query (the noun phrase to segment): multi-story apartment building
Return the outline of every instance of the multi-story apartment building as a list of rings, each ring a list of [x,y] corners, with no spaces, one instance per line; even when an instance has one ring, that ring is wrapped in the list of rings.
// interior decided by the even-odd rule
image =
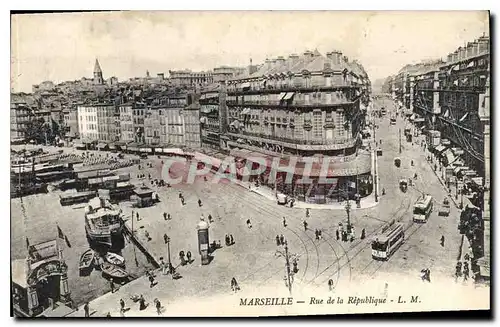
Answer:
[[[93,104],[89,105],[79,105],[77,111],[78,109],[79,134],[81,139],[85,141],[91,141],[112,142],[117,141],[116,138],[115,113],[115,106],[112,104]]]
[[[163,110],[158,107],[149,107],[146,111],[144,122],[145,134],[145,143],[149,145],[157,145],[161,144],[161,126],[160,117],[163,116]]]
[[[23,141],[26,137],[26,131],[30,122],[32,114],[32,110],[25,102],[21,101],[11,101],[10,116],[10,135],[11,141]]]
[[[227,150],[243,149],[245,153],[232,151],[235,157],[244,157],[246,153],[250,152],[271,157],[282,157],[286,161],[289,156],[296,156],[300,158],[292,184],[280,182],[275,186],[281,191],[294,196],[300,200],[321,203],[339,200],[343,196],[353,196],[356,192],[362,196],[368,195],[372,189],[372,155],[359,149],[360,143],[360,136],[371,89],[368,77],[359,63],[350,61],[338,51],[331,52],[324,56],[318,52],[306,51],[302,56],[290,55],[287,59],[280,57],[274,60],[269,60],[255,73],[233,79],[221,84],[221,92],[226,94],[219,99],[224,103],[219,103],[220,112],[221,144]],[[305,157],[319,156],[327,156],[331,161],[329,177],[336,179],[336,190],[332,193],[330,185],[305,185],[296,182],[304,173]],[[320,168],[312,170],[310,178],[317,182],[320,172]],[[266,183],[267,176],[261,175],[261,182]]]
[[[71,107],[63,109],[63,121],[64,121],[63,125],[65,129],[65,133],[66,137],[73,138],[74,138],[78,137],[79,133],[78,128],[79,128],[78,119],[78,115],[77,108],[75,107]]]
[[[199,101],[200,107],[199,116],[200,114],[201,132],[201,146],[215,149],[219,149],[221,145],[220,143],[221,125],[219,119],[219,114],[220,110],[219,105],[220,92],[221,84],[215,84],[202,90]]]
[[[178,71],[169,71],[170,76],[170,80],[173,85],[180,86],[194,86],[206,84],[210,84],[214,82],[213,72],[207,71],[209,72],[193,72],[190,70],[180,70]]]
[[[490,124],[489,107],[490,87],[489,83],[490,73],[490,57],[489,38],[484,36],[472,42],[468,43],[447,56],[446,61],[430,65],[422,65],[400,72],[393,80],[393,95],[404,107],[412,112],[417,120],[427,132],[427,144],[439,159],[438,168],[443,178],[450,184],[455,184],[457,191],[469,182],[477,185],[476,196],[470,199],[473,205],[481,208],[484,224],[484,256],[489,258],[483,262],[489,262],[490,178]]]
[[[137,143],[145,143],[145,133],[144,122],[147,108],[146,107],[144,103],[135,103],[133,109],[132,108],[133,117],[134,137],[134,141]]]
[[[196,98],[194,102],[187,105],[182,112],[182,115],[184,119],[185,139],[185,146],[192,149],[199,148],[201,147],[200,124],[200,105]]]
[[[119,106],[119,113],[120,141],[126,143],[135,141],[134,136],[135,132],[134,128],[134,124],[133,105],[131,104],[123,104]]]

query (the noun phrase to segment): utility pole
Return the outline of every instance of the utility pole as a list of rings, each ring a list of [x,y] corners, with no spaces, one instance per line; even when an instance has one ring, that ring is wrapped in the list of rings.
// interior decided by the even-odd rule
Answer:
[[[403,152],[402,151],[401,135],[401,127],[399,130],[399,153]]]
[[[289,290],[291,296],[292,294],[292,285],[290,276],[291,276],[290,266],[288,250],[287,241],[285,241],[285,254],[287,273],[288,288]]]
[[[167,259],[168,269],[173,278],[172,266],[171,263],[170,246],[170,237],[166,234],[164,234],[164,241],[167,246]]]
[[[351,232],[350,215],[351,204],[350,203],[349,198],[347,198],[346,206],[345,207],[347,215],[347,232],[349,233]]]

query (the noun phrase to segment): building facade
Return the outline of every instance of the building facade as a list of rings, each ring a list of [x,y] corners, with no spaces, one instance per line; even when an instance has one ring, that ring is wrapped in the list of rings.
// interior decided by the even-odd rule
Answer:
[[[482,262],[489,265],[490,180],[490,96],[490,42],[488,37],[483,36],[447,55],[446,61],[431,66],[422,65],[400,72],[393,80],[393,96],[405,109],[410,111],[427,135],[427,144],[438,159],[437,170],[449,185],[455,185],[457,192],[462,196],[472,190],[472,196],[468,196],[471,204],[481,209],[484,229],[480,233],[484,239],[479,256],[489,257]]]
[[[79,135],[78,112],[76,107],[68,107],[70,108],[65,108],[63,111],[63,119],[64,123],[63,125],[65,128],[66,137],[73,138],[77,138]]]
[[[225,103],[219,103],[220,113],[221,147],[239,157],[244,157],[244,153],[260,154],[270,157],[281,157],[286,161],[291,155],[300,158],[292,183],[277,182],[276,189],[304,201],[322,203],[338,201],[343,197],[358,194],[365,196],[372,192],[372,156],[359,149],[366,110],[370,99],[370,85],[368,77],[359,63],[350,61],[338,51],[331,52],[324,56],[317,51],[306,51],[302,56],[290,55],[287,59],[280,57],[274,60],[269,60],[255,73],[230,80],[221,88],[225,96],[218,99]],[[306,185],[297,183],[304,173],[305,157],[319,156],[329,157],[332,163],[330,177],[335,178],[336,182],[333,192],[331,185]],[[320,171],[313,169],[311,178],[317,183]],[[268,183],[265,174],[259,177],[264,184]]]
[[[202,90],[199,101],[200,107],[199,113],[200,117],[201,131],[201,146],[214,149],[219,149],[221,145],[220,141],[221,129],[219,118],[220,107],[219,102],[221,92],[220,91],[221,87],[220,84],[215,84],[208,88]]]
[[[170,80],[173,85],[180,86],[194,86],[206,84],[210,84],[214,82],[213,72],[207,71],[209,72],[193,72],[190,70],[179,70],[177,71],[169,71],[170,76]]]
[[[77,108],[78,113],[79,131],[80,139],[87,141],[91,141],[112,142],[117,141],[116,138],[117,133],[115,123],[115,106],[112,104],[93,104],[91,105],[79,105]]]
[[[124,104],[119,106],[120,124],[120,141],[126,143],[134,141],[134,125],[133,104]]]
[[[19,102],[15,101],[11,102],[10,115],[10,135],[11,141],[23,141],[26,137],[26,131],[28,127],[29,123],[31,119],[31,113],[32,109],[24,102]]]

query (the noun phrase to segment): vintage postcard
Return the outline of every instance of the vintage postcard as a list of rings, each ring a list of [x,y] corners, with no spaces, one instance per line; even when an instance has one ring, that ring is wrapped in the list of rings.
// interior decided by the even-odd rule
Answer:
[[[333,11],[113,12],[11,14],[10,188],[11,192],[11,312],[14,317],[239,317],[479,310],[490,310],[490,28],[488,11],[436,12]]]

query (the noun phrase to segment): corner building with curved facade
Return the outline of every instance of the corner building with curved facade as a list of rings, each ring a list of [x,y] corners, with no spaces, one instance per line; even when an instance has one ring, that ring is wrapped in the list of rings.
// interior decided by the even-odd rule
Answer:
[[[373,157],[369,151],[362,149],[361,132],[364,127],[366,111],[369,105],[371,88],[367,74],[357,61],[350,61],[338,51],[328,52],[325,57],[317,51],[307,51],[301,55],[291,55],[287,58],[279,57],[274,60],[267,60],[256,72],[223,82],[219,99],[220,113],[221,148],[227,151],[240,163],[246,164],[253,157],[265,157],[268,162],[267,171],[254,178],[279,192],[310,203],[333,203],[354,195],[367,196],[372,192]],[[281,166],[286,167],[296,157],[298,161],[295,167],[292,183],[284,180],[286,173],[280,169],[275,183],[269,176],[271,160],[280,157]],[[323,184],[320,179],[321,164],[313,163],[311,173],[307,173],[306,162],[313,157],[320,160],[327,157],[329,161],[327,178],[332,179],[333,183]],[[313,182],[306,184],[297,183],[306,174]]]

